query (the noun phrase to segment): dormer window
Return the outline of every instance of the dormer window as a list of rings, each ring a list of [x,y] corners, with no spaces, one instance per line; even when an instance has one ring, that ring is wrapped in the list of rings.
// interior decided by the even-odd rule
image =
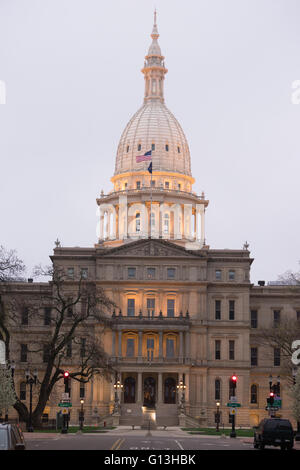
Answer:
[[[128,154],[129,151],[129,147],[130,149],[129,145],[127,145],[126,151]]]
[[[178,153],[180,153],[180,147],[179,146],[177,147]]]
[[[141,149],[141,144],[139,142],[138,147],[138,151],[142,150]]]
[[[165,149],[168,153],[169,149],[169,145],[167,143],[165,146]]]
[[[140,222],[141,224],[140,217],[140,213],[136,213],[136,232],[140,232]]]
[[[152,143],[151,150],[154,151],[155,151],[155,143]]]

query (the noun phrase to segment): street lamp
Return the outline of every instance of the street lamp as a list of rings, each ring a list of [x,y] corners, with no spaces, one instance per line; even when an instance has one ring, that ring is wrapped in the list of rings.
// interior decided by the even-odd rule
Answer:
[[[182,378],[177,386],[178,393],[179,391],[180,393],[180,403],[179,407],[182,414],[184,411],[184,405],[185,397],[184,393],[186,388],[186,386],[183,381]]]
[[[82,398],[80,401],[81,405],[81,409],[79,415],[80,427],[81,432],[83,428],[84,415],[83,404],[84,406],[84,401]]]
[[[38,370],[37,372],[36,368],[33,373],[33,377],[32,379],[30,371],[28,368],[25,372],[26,380],[26,385],[29,384],[30,388],[30,403],[29,420],[27,426],[27,430],[28,432],[32,432],[34,431],[32,423],[32,391],[33,385],[36,385],[37,383]]]
[[[216,431],[219,432],[220,415],[220,402],[217,402],[216,405],[217,409],[216,414]]]
[[[118,413],[119,409],[119,400],[118,393],[123,390],[123,385],[119,379],[118,378],[117,374],[116,372],[115,379],[114,387],[115,391],[115,398],[114,409],[114,413]]]

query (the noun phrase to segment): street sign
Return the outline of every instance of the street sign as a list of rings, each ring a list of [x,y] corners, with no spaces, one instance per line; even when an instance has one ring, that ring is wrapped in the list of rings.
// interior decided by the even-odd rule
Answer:
[[[60,407],[66,408],[71,407],[72,407],[72,403],[68,402],[61,402],[57,405]]]
[[[281,408],[282,404],[282,400],[280,399],[275,399],[273,405],[273,406]]]
[[[278,411],[280,408],[276,406],[267,406],[266,405],[265,410],[270,411]]]
[[[227,405],[227,407],[231,407],[233,408],[237,407],[241,407],[241,404],[239,403],[228,402]]]
[[[232,415],[235,415],[237,413],[237,409],[235,408],[230,408],[229,412],[231,416]]]

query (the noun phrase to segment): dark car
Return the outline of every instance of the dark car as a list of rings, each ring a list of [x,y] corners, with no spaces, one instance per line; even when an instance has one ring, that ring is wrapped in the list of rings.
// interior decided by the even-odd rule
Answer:
[[[2,423],[0,426],[0,450],[25,450],[26,446],[23,434],[20,428],[17,424]]]
[[[264,449],[265,445],[276,446],[280,446],[282,450],[287,449],[289,450],[293,448],[294,442],[294,432],[291,424],[289,420],[285,419],[275,418],[271,418],[269,419],[263,419],[255,430],[254,435],[254,448]]]

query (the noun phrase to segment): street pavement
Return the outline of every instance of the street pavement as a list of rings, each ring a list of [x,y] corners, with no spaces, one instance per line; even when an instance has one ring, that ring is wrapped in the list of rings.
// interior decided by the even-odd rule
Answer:
[[[168,428],[165,430],[152,430],[150,431],[121,426],[113,430],[109,430],[105,433],[81,433],[71,434],[49,433],[24,433],[25,438],[28,450],[85,450],[128,451],[145,450],[143,451],[158,450],[171,451],[198,450],[207,450],[211,451],[218,450],[254,450],[253,445],[253,438],[230,438],[223,435],[217,436],[191,435],[177,427]],[[295,449],[300,451],[300,442],[295,442]],[[279,448],[268,447],[270,449],[279,451]]]

